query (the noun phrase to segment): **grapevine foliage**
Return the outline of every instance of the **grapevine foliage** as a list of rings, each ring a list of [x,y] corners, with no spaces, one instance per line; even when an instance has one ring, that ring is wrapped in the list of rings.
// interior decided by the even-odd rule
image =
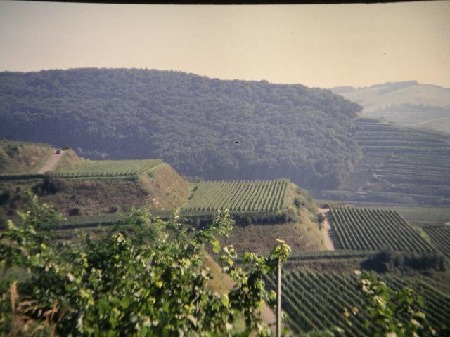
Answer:
[[[362,273],[357,271],[359,286],[361,290],[367,299],[366,306],[369,316],[365,324],[374,331],[373,337],[402,337],[437,336],[436,332],[428,323],[424,311],[424,305],[423,298],[412,289],[408,287],[395,291],[388,286],[383,281],[379,281],[375,275],[370,273]],[[346,317],[350,316],[347,312]]]
[[[245,318],[244,335],[256,332],[261,336],[271,333],[261,320],[260,309],[263,302],[270,300],[271,296],[264,288],[263,277],[277,268],[275,261],[285,260],[289,252],[289,247],[281,241],[270,256],[264,257],[247,253],[242,264],[236,265],[236,253],[231,246],[221,246],[217,237],[229,234],[233,224],[226,211],[219,214],[208,228],[198,231],[181,223],[176,213],[172,221],[154,220],[143,210],[133,212],[125,226],[118,227],[101,240],[93,240],[87,235],[81,235],[77,242],[55,242],[51,237],[51,232],[42,229],[57,219],[57,214],[50,206],[41,204],[34,196],[31,211],[22,214],[18,224],[9,221],[8,228],[0,234],[0,246],[1,266],[3,270],[16,266],[27,269],[29,277],[12,283],[10,289],[2,289],[2,301],[0,305],[0,331],[7,335],[20,330],[27,335],[42,333],[60,336],[229,336],[237,334],[236,322]],[[204,253],[207,246],[220,256],[224,272],[233,278],[234,286],[228,293],[219,295],[208,288],[207,283],[213,276],[204,263]]]

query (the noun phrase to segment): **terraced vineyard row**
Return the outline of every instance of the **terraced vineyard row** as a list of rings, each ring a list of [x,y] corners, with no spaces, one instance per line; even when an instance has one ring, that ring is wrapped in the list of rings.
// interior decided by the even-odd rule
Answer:
[[[109,177],[132,176],[150,170],[163,162],[158,159],[150,159],[146,160],[100,160],[96,161],[86,160],[79,162],[76,166],[68,168],[64,167],[58,168],[54,171],[49,173],[50,176],[57,177],[71,178],[84,177]]]
[[[282,179],[277,180],[234,181],[206,181],[193,184],[192,190],[192,194],[187,204],[183,209],[183,213],[206,211],[206,212],[215,211],[221,209],[227,209],[232,212],[245,213],[263,212],[272,214],[284,211],[286,204],[286,194],[289,181]]]
[[[432,185],[448,185],[450,175],[449,171],[450,163],[449,157],[450,153],[450,140],[442,136],[405,128],[401,128],[391,124],[387,124],[368,119],[360,119],[354,131],[354,138],[363,149],[365,155],[359,166],[372,170],[376,177],[390,184],[407,184],[420,185],[429,187],[427,191],[422,188],[423,194],[435,196]],[[425,174],[426,179],[420,181]],[[450,194],[442,194],[448,197]]]
[[[396,251],[419,252],[429,252],[435,249],[426,241],[395,211],[384,209],[379,209],[357,208],[339,207],[330,209],[329,217],[332,233],[332,238],[336,249],[361,250],[382,250],[387,249]]]
[[[358,120],[353,131],[353,138],[363,150],[363,156],[353,172],[341,185],[339,190],[329,191],[324,191],[321,197],[326,198],[351,201],[382,202],[403,204],[450,205],[450,137],[407,128],[403,128],[390,124],[364,118]]]
[[[364,295],[357,290],[357,282],[354,276],[350,274],[326,273],[297,270],[283,272],[282,295],[282,308],[288,315],[287,323],[295,334],[315,330],[324,330],[338,326],[345,330],[345,336],[354,337],[370,336],[371,332],[364,326],[364,320],[368,317],[364,310]],[[398,290],[407,285],[412,287],[424,297],[426,317],[433,326],[440,331],[439,336],[443,336],[450,332],[450,314],[447,310],[450,306],[450,298],[422,281],[408,282],[392,275],[385,275],[380,278],[394,289]],[[352,326],[345,324],[343,313],[345,309],[351,311],[353,307],[358,309],[358,315],[351,315]],[[275,289],[275,277],[267,279],[269,288]]]
[[[430,225],[432,226],[427,226],[423,227],[424,231],[430,236],[433,241],[437,246],[446,256],[450,258],[450,226],[448,225]]]

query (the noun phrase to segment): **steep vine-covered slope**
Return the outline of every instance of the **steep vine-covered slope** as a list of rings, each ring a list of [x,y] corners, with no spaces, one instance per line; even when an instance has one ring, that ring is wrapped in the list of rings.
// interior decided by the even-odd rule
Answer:
[[[12,139],[47,142],[55,146],[69,146],[85,157],[116,159],[162,158],[182,174],[210,179],[266,179],[287,178],[312,191],[337,188],[361,156],[359,148],[348,134],[361,107],[324,89],[311,89],[301,85],[277,85],[266,82],[226,81],[178,72],[130,69],[91,69],[60,70],[25,73],[0,72],[0,136]]]
[[[322,191],[322,197],[337,200],[418,205],[439,205],[446,206],[450,205],[450,137],[444,135],[407,128],[402,128],[393,124],[372,119],[360,118],[353,130],[352,136],[362,149],[363,156],[356,166],[352,174],[348,176],[337,191]]]

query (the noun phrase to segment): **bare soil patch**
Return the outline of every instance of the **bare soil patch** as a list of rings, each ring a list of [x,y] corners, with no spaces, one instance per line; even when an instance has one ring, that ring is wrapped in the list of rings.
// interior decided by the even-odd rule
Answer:
[[[333,251],[335,250],[334,245],[331,239],[331,228],[329,223],[328,216],[329,209],[321,208],[318,213],[323,215],[322,226],[322,230],[324,243],[328,251]]]

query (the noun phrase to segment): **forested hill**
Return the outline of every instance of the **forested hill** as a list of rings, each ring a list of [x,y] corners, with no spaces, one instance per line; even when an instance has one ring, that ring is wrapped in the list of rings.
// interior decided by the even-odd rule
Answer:
[[[128,159],[161,158],[172,165],[182,174],[213,179],[267,179],[285,177],[306,188],[315,190],[336,188],[351,170],[361,151],[348,134],[361,107],[327,90],[307,88],[301,85],[277,85],[266,82],[232,81],[219,80],[180,72],[131,69],[100,69],[90,68],[22,73],[0,72],[0,136],[10,139],[45,142],[58,146],[69,146],[88,158]]]

